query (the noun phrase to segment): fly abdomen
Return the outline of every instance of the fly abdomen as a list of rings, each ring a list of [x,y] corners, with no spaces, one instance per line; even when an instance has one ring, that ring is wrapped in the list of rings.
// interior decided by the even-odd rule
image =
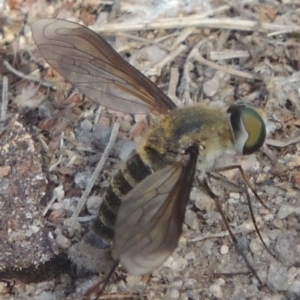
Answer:
[[[105,194],[96,219],[93,224],[90,232],[86,235],[85,240],[87,242],[91,245],[97,248],[103,248],[111,246],[114,236],[114,228],[118,211],[121,204],[121,199],[140,182],[152,173],[151,169],[142,160],[136,151],[127,161],[124,166],[113,178],[110,185]]]

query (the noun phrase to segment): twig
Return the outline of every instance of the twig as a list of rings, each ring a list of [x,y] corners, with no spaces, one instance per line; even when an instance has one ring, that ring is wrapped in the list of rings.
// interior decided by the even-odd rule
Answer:
[[[98,125],[98,121],[99,121],[102,110],[102,106],[100,104],[95,114],[94,124],[93,127],[93,131],[95,131],[96,125],[97,123]]]
[[[257,31],[261,32],[270,33],[280,32],[281,34],[285,32],[300,32],[300,26],[283,25],[279,24],[269,23],[264,22],[260,23],[256,21],[227,18],[203,18],[203,15],[195,15],[190,17],[186,17],[163,19],[158,21],[152,22],[147,22],[136,24],[129,24],[124,23],[112,24],[112,23],[99,26],[95,27],[93,26],[89,27],[94,31],[98,33],[105,32],[120,32],[148,30],[163,29],[175,29],[191,27],[211,28],[218,29],[226,29],[244,31]]]
[[[223,51],[211,51],[210,54],[210,59],[215,61],[216,60],[223,60],[239,58],[248,58],[250,55],[248,51],[238,50],[227,50]]]
[[[76,220],[80,223],[90,222],[96,218],[98,216],[94,215],[87,215],[85,216],[76,218],[78,219]]]
[[[297,137],[292,139],[291,139],[287,141],[283,141],[271,139],[267,139],[265,143],[268,145],[276,147],[286,147],[292,144],[299,143],[300,141],[300,136]]]
[[[61,202],[63,199],[65,194],[62,185],[61,185],[55,188],[54,187],[52,199],[49,201],[43,212],[43,216],[47,216],[46,215],[53,204],[56,200],[59,202]]]
[[[290,29],[291,30],[287,29],[284,29],[286,30],[281,30],[270,33],[266,36],[271,37],[273,37],[277,35],[280,35],[290,33],[297,32],[297,31],[299,32],[300,30],[299,29],[295,31],[296,30]]]
[[[43,148],[46,153],[50,152],[49,151],[49,147],[45,140],[44,136],[42,134],[38,134],[37,137],[37,138],[40,142],[41,143]]]
[[[190,61],[187,59],[184,65],[183,76],[184,80],[182,83],[185,85],[184,90],[183,97],[185,101],[185,105],[186,104],[190,105],[193,104],[193,100],[192,100],[190,95],[191,93],[191,88],[196,89],[197,87],[197,86],[193,81],[190,76],[190,69],[191,71],[194,67],[194,66],[191,61]]]
[[[172,49],[175,49],[179,45],[184,42],[185,42],[187,38],[195,32],[195,28],[188,28],[184,30],[180,32],[180,33],[177,37],[172,44]]]
[[[249,73],[233,69],[234,68],[230,68],[227,66],[222,66],[216,63],[210,61],[206,59],[201,55],[197,46],[196,44],[196,47],[194,47],[189,56],[200,62],[208,66],[216,69],[220,71],[222,71],[231,75],[240,77],[245,78],[251,80],[255,80],[256,78],[255,76]]]
[[[168,47],[155,40],[151,40],[144,38],[143,38],[129,34],[125,33],[117,33],[116,36],[124,37],[130,39],[131,39],[147,44],[153,45],[157,45],[161,48],[169,52],[171,51],[170,47]],[[117,49],[117,53],[122,52],[124,47],[120,48],[122,49]]]
[[[81,197],[79,202],[72,216],[72,218],[77,218],[85,204],[90,193],[98,176],[102,169],[107,159],[112,148],[115,143],[119,128],[119,123],[115,123],[112,130],[109,142],[97,166],[96,167],[94,172],[84,192]]]
[[[49,167],[49,172],[53,172],[52,171],[55,167],[59,165],[63,158],[63,156],[61,153],[60,155],[56,163],[55,163]]]
[[[177,106],[182,106],[182,102],[181,101],[176,95],[177,86],[179,78],[179,72],[178,68],[172,67],[170,73],[170,79],[168,92],[168,96],[174,101]]]
[[[192,61],[193,51],[194,49],[198,49],[208,41],[208,39],[204,39],[204,40],[199,41],[190,52],[187,57],[184,65],[183,74],[183,79],[182,84],[184,84],[184,91],[183,95],[185,100],[185,104],[189,104],[187,105],[193,104],[193,102],[191,98],[190,93],[191,88],[196,89],[197,89],[197,86],[193,81],[190,76],[190,69],[191,71],[194,67],[194,66],[191,61]]]
[[[7,76],[3,76],[3,80],[2,95],[1,112],[0,120],[3,121],[6,119],[7,108],[8,104],[8,81]]]
[[[41,80],[35,76],[27,75],[19,71],[14,68],[5,60],[4,59],[3,64],[10,72],[11,72],[17,76],[23,79],[36,82],[48,88],[55,88],[52,86],[54,85],[49,82]]]
[[[206,239],[217,238],[225,237],[230,235],[228,231],[223,231],[214,234],[210,233],[197,237],[193,239],[189,240],[189,242],[196,242],[201,241]],[[236,235],[237,234],[242,234],[249,233],[255,231],[254,225],[251,221],[250,223],[247,223],[246,226],[243,224],[239,226],[234,230],[232,230],[232,233]]]
[[[161,43],[165,41],[170,38],[174,38],[178,36],[179,36],[180,32],[178,31],[174,31],[176,32],[173,32],[169,34],[157,37],[156,37],[154,41],[159,42],[157,43]]]
[[[176,49],[169,53],[169,55],[159,63],[154,65],[156,66],[152,68],[145,72],[145,75],[148,76],[155,76],[159,75],[164,66],[168,65],[171,62],[179,55],[186,50],[187,46],[182,44],[176,48]]]
[[[121,7],[121,0],[114,0],[112,6],[110,17],[110,19],[113,19],[119,16],[120,15]]]

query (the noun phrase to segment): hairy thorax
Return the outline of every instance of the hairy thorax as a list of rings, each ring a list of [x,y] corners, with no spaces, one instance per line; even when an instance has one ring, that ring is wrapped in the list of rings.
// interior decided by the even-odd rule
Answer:
[[[197,145],[199,149],[199,157],[198,161],[200,170],[203,175],[213,167],[221,154],[234,151],[233,140],[226,113],[221,108],[209,107],[201,105],[195,106],[176,109],[164,116],[158,124],[149,129],[139,147],[138,151],[144,163],[148,165],[155,171],[178,160],[178,156],[184,154],[187,148],[193,145]]]

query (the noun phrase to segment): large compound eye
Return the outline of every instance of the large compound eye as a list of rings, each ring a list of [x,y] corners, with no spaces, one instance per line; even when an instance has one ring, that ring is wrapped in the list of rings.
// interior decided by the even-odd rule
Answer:
[[[263,144],[265,140],[266,136],[266,127],[265,122],[261,115],[253,108],[244,104],[236,104],[229,107],[227,111],[234,139],[234,143],[235,149],[238,153],[245,154],[251,154],[258,150]]]

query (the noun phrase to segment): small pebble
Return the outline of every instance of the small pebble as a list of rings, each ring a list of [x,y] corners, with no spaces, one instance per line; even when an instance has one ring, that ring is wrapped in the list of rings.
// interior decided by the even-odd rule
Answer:
[[[267,280],[267,285],[271,290],[276,291],[286,291],[288,287],[287,269],[282,264],[278,263],[275,263],[271,264],[268,271]]]
[[[298,280],[294,282],[288,287],[288,291],[287,293],[288,295],[288,299],[300,299],[300,280]]]
[[[127,132],[131,129],[131,125],[132,126],[130,122],[126,120],[121,120],[119,121],[120,127],[120,131]]]
[[[80,125],[83,131],[86,132],[90,132],[92,130],[93,126],[93,124],[87,119],[86,119],[82,121]]]
[[[291,206],[287,205],[285,205],[285,204],[281,206],[278,212],[277,217],[280,219],[284,219],[288,217],[290,215],[295,212],[295,208]]]
[[[239,200],[241,197],[240,193],[236,193],[232,192],[233,193],[230,193],[229,197],[235,199],[235,200]]]
[[[63,235],[62,234],[58,234],[56,238],[56,241],[60,248],[63,249],[68,249],[71,245],[71,241]]]
[[[227,245],[222,245],[220,249],[220,253],[223,255],[227,254],[229,251],[229,249]]]
[[[78,172],[75,176],[74,180],[76,185],[80,188],[83,189],[85,189],[91,177],[91,173],[89,172]]]
[[[119,157],[122,161],[127,161],[127,160],[132,152],[132,151],[136,149],[136,143],[131,141],[125,141],[123,145],[121,147]]]
[[[174,288],[168,288],[166,293],[165,296],[166,299],[179,299],[180,295],[180,291],[179,293],[178,289]]]
[[[91,195],[87,200],[86,206],[88,211],[91,215],[96,215],[98,213],[99,209],[100,206],[103,200],[102,197],[94,195]]]
[[[223,299],[223,294],[221,286],[216,284],[214,284],[210,286],[209,290],[212,295],[216,298],[219,299]]]
[[[81,235],[81,227],[80,223],[76,220],[72,218],[67,218],[69,219],[65,219],[63,223],[64,229],[67,231],[68,237],[72,238],[74,237],[79,238]]]

